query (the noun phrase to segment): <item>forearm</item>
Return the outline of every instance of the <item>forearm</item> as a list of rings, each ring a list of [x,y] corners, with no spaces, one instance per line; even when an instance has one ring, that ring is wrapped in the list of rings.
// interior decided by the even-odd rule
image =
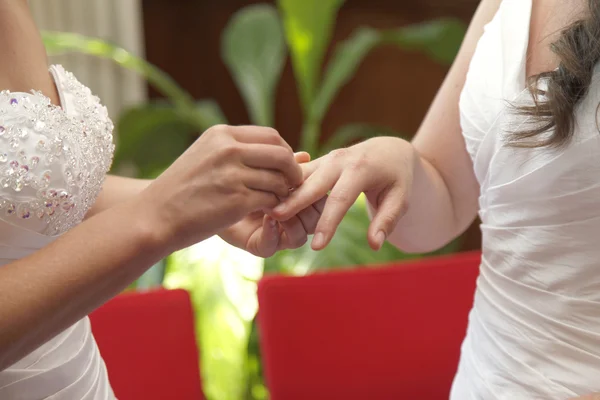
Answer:
[[[129,201],[140,193],[154,181],[152,180],[139,179],[109,175],[105,180],[102,191],[98,197],[94,205],[86,215],[86,220],[102,212]],[[240,236],[240,232],[233,227],[229,227],[218,234],[222,239],[235,246],[243,248],[245,244],[243,240]]]
[[[48,246],[27,257],[0,267],[0,362],[0,371],[9,366],[86,315],[125,288],[149,267],[167,254],[167,249],[150,220],[137,203],[124,203],[84,222]]]
[[[97,200],[91,210],[87,213],[86,218],[89,218],[101,212],[128,201],[140,193],[149,186],[152,180],[138,179],[108,175],[103,185],[103,188]]]

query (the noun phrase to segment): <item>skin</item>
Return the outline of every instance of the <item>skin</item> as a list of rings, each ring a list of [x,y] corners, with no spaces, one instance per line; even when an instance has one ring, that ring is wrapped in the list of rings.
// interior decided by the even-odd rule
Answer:
[[[276,220],[285,221],[303,208],[330,192],[312,242],[313,249],[321,250],[330,242],[340,221],[361,192],[365,193],[369,201],[372,218],[367,234],[371,247],[378,250],[386,239],[403,251],[421,253],[439,249],[461,234],[475,220],[478,210],[479,185],[474,175],[472,162],[467,152],[461,131],[459,113],[459,98],[474,51],[485,25],[492,20],[502,0],[483,0],[476,11],[457,57],[414,138],[411,142],[391,137],[375,138],[345,149],[340,149],[304,165],[305,183],[285,201],[274,209],[272,215]],[[583,0],[533,0],[533,6],[526,69],[526,75],[531,76],[556,68],[558,61],[548,47],[564,27],[582,16],[586,6]],[[598,399],[599,395],[591,395],[580,399]]]
[[[155,182],[108,176],[101,195],[82,223],[39,251],[0,267],[0,372],[119,293],[152,265],[172,252],[218,234],[230,243],[260,256],[269,256],[279,249],[297,247],[305,242],[308,234],[313,232],[325,200],[317,201],[286,222],[278,223],[266,216],[264,211],[272,208],[304,181],[300,164],[309,160],[307,153],[295,154],[275,130],[269,128],[217,126],[207,131],[168,169]],[[47,69],[47,58],[38,32],[33,22],[25,0],[0,2],[0,58],[11,61],[0,63],[0,88],[26,92],[33,88],[41,91],[59,106],[56,88]]]

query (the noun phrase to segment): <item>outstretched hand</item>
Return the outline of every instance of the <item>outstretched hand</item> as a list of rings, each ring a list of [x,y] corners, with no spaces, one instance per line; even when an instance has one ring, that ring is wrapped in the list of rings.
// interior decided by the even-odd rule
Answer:
[[[369,202],[376,210],[367,235],[370,246],[375,250],[381,248],[387,236],[391,233],[406,210],[406,202],[412,183],[413,164],[416,158],[410,144],[402,139],[391,137],[381,137],[368,140],[349,148],[336,150],[316,160],[302,165],[304,182],[298,189],[291,193],[287,199],[274,208],[272,216],[279,221],[287,221],[303,209],[317,201],[321,201],[330,192],[320,218],[315,229],[315,235],[312,242],[313,249],[318,250],[323,249],[329,243],[342,219],[362,192],[366,194]]]
[[[279,222],[267,215],[262,210],[250,214],[224,231],[219,235],[227,242],[260,257],[266,258],[271,256],[277,251],[285,249],[292,249],[300,247],[306,243],[309,235],[313,234],[325,203],[324,197],[297,212],[284,222]],[[307,153],[302,152],[295,155],[296,161],[301,164],[309,162],[311,156]]]

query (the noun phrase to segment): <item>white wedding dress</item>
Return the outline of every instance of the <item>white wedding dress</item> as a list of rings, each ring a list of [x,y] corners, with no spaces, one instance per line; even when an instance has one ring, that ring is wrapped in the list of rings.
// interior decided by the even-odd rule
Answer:
[[[4,91],[0,93],[0,265],[26,256],[40,249],[80,222],[97,197],[112,161],[114,148],[112,135],[113,125],[99,99],[60,66],[52,66],[50,70],[60,97],[61,107],[54,106],[47,97],[38,92],[18,93]],[[42,399],[67,400],[109,400],[114,398],[107,376],[105,366],[91,332],[89,319],[86,317],[0,373],[0,400],[37,400]]]
[[[531,97],[526,87],[525,70],[532,0],[503,0],[495,18],[487,26],[474,54],[460,101],[461,125],[481,191],[479,200],[483,239],[483,253],[474,304],[451,396],[451,400],[564,400],[600,391],[600,246],[597,241],[600,234],[600,137],[597,108],[600,101],[600,68],[596,69],[589,92],[575,111],[576,124],[573,141],[563,149],[516,149],[505,145],[506,134],[523,127],[527,121],[513,112],[506,102],[531,103]]]

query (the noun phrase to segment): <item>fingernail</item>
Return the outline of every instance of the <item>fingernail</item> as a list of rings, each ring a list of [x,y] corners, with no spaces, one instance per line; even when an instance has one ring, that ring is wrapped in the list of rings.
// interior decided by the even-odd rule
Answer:
[[[386,236],[384,232],[383,231],[379,231],[375,236],[375,243],[377,244],[377,248],[380,249],[382,246],[386,238]]]
[[[278,222],[273,219],[269,218],[269,222],[268,220],[269,225],[271,228],[275,228],[275,227],[277,223]]]
[[[324,245],[325,239],[324,235],[321,233],[316,233],[312,241],[312,247],[315,248],[320,248]]]
[[[273,210],[273,212],[278,213],[282,213],[284,212],[286,207],[285,204],[281,203],[280,204],[276,206]]]

